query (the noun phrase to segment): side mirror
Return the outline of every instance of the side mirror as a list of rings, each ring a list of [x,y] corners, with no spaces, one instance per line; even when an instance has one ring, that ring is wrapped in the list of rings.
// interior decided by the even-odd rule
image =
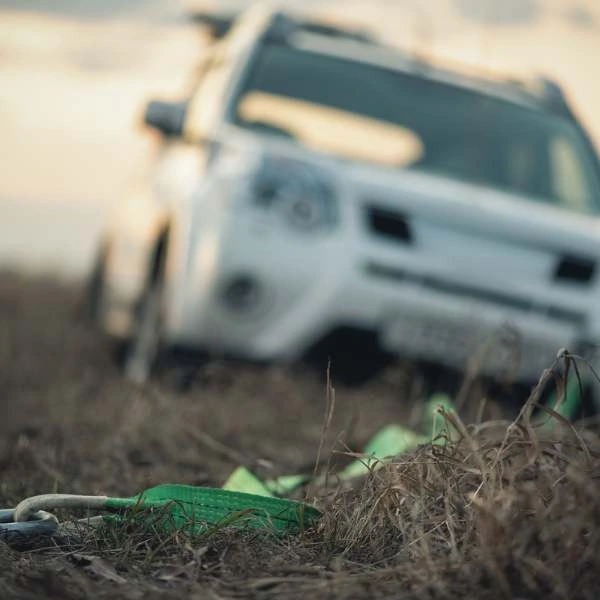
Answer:
[[[147,104],[144,116],[144,123],[148,126],[159,131],[164,135],[170,137],[177,137],[182,135],[185,115],[187,107],[187,101],[181,102],[169,102],[157,100],[152,100]]]
[[[208,12],[197,11],[188,13],[188,17],[192,22],[197,24],[206,28],[212,39],[216,41],[224,37],[230,30],[235,20],[237,15],[233,14],[212,14]]]

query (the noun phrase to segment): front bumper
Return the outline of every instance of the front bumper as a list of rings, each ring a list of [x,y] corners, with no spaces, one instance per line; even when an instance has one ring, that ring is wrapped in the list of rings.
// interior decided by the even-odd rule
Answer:
[[[339,325],[375,332],[383,351],[461,369],[474,359],[480,373],[495,376],[506,374],[523,381],[535,380],[553,362],[560,347],[575,349],[586,324],[568,316],[535,313],[518,306],[500,305],[487,298],[453,293],[451,286],[434,288],[416,276],[400,278],[385,276],[385,270],[373,270],[373,264],[396,264],[398,257],[387,248],[365,241],[358,211],[346,210],[336,228],[312,233],[299,232],[284,228],[269,215],[238,207],[234,210],[223,210],[210,226],[200,233],[178,284],[173,291],[168,326],[169,341],[174,344],[263,361],[287,362],[297,359]]]

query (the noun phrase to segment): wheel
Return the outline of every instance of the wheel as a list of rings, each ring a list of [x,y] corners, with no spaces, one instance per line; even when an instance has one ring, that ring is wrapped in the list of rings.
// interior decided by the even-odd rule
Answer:
[[[103,244],[98,252],[91,271],[88,277],[84,298],[83,306],[85,317],[89,322],[100,327],[102,320],[104,295],[105,289],[106,256],[107,256],[106,248]]]
[[[164,353],[162,332],[163,328],[163,278],[159,272],[148,284],[143,294],[139,305],[132,335],[125,351],[125,355],[123,359],[123,372],[126,378],[137,384],[146,383],[158,370]]]

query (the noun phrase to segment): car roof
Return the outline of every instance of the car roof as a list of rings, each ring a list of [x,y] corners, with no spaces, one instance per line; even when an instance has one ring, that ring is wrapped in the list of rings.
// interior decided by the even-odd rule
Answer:
[[[561,88],[556,82],[542,77],[527,80],[503,79],[467,74],[466,69],[443,67],[423,57],[383,43],[367,31],[348,28],[321,21],[313,17],[305,18],[299,17],[297,13],[279,9],[272,10],[266,33],[267,37],[310,51],[390,69],[469,90],[484,95],[500,99],[535,110],[555,114],[571,120],[576,120]]]

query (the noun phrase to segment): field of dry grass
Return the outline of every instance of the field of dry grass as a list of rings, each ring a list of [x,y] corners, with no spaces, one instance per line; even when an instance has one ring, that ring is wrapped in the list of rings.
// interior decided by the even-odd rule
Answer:
[[[259,533],[225,529],[209,536],[158,535],[137,524],[107,527],[78,538],[38,541],[28,548],[11,548],[0,542],[0,598],[112,598],[335,598],[496,598],[593,599],[600,588],[600,441],[595,423],[573,427],[559,423],[552,433],[536,427],[527,408],[515,422],[491,420],[465,426],[451,417],[447,425],[455,440],[443,446],[424,446],[347,487],[309,490],[309,497],[324,513],[318,526],[299,537],[276,539]],[[185,393],[157,383],[138,390],[121,379],[110,361],[105,345],[80,316],[78,290],[57,281],[0,276],[0,507],[10,507],[28,495],[54,491],[90,494],[129,495],[162,482],[220,486],[236,465],[245,464],[262,476],[312,470],[321,438],[325,400],[324,377],[276,369],[213,366]],[[324,462],[345,459],[332,449],[359,450],[382,425],[414,421],[409,377],[386,377],[360,389],[337,388],[335,411],[323,444]]]

